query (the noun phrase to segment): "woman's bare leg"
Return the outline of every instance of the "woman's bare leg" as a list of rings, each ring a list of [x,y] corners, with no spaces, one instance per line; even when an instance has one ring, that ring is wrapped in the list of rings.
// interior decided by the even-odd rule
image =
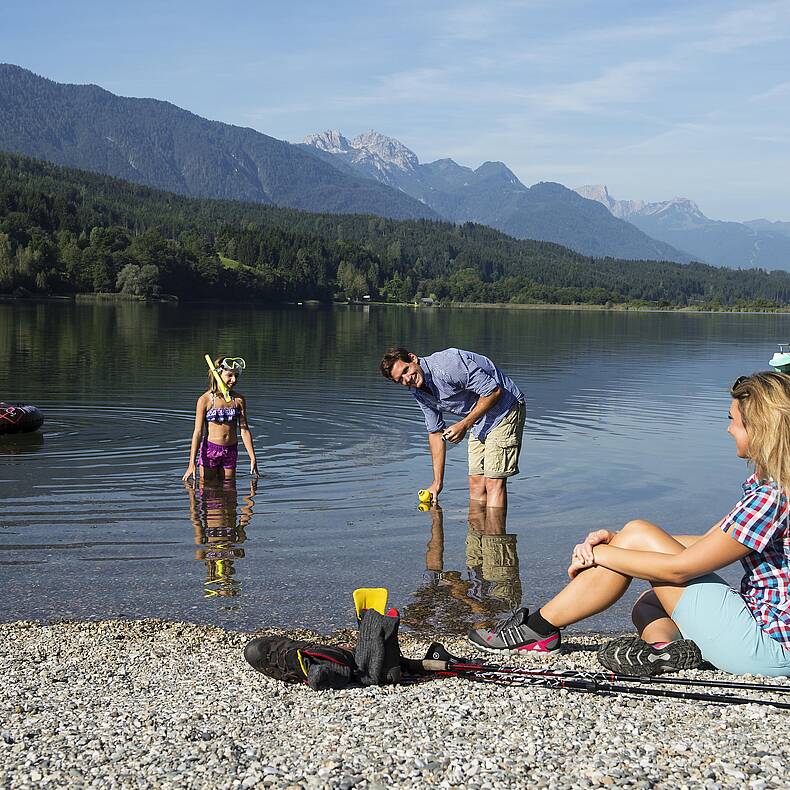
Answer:
[[[670,642],[682,638],[682,634],[657,597],[655,590],[651,589],[642,594],[636,601],[632,610],[632,620],[641,638],[647,642]]]
[[[597,566],[580,572],[563,590],[540,609],[541,615],[549,622],[558,627],[563,627],[579,621],[607,609],[623,595],[631,581],[631,577]],[[683,550],[684,545],[649,521],[635,520],[627,523],[612,541],[611,545],[638,550],[675,554]]]

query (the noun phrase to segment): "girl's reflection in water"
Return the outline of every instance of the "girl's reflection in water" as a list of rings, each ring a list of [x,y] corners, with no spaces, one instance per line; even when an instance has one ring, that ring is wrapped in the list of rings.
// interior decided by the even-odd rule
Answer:
[[[212,484],[202,484],[198,488],[186,482],[185,486],[189,494],[191,519],[193,524],[197,549],[194,557],[206,564],[206,579],[204,583],[204,597],[234,597],[240,595],[242,584],[235,576],[235,561],[244,557],[244,549],[240,546],[246,539],[246,528],[253,515],[254,496],[256,492],[257,481],[251,480],[249,484],[249,495],[243,498],[239,516],[237,521],[237,491],[235,479],[228,479]]]
[[[432,506],[429,511],[431,519],[431,536],[427,545],[425,582],[414,594],[414,601],[407,605],[402,612],[402,622],[415,631],[457,632],[467,630],[470,626],[490,625],[503,613],[511,611],[520,605],[522,594],[517,547],[517,536],[506,532],[506,508],[488,508],[470,499],[466,543],[466,568],[464,572],[444,568],[444,545],[443,512],[440,506]]]

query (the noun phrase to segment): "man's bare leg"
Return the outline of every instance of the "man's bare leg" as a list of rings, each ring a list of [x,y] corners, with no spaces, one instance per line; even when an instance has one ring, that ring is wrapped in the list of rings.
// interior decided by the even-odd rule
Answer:
[[[507,506],[507,478],[492,478],[484,477],[484,482],[486,493],[486,505],[490,508],[498,508],[505,509]]]
[[[486,479],[483,475],[469,475],[469,490],[470,500],[474,500],[485,505],[487,502]]]

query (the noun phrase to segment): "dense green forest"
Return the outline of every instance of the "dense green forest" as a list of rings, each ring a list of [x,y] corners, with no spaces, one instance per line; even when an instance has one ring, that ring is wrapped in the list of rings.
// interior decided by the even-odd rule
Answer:
[[[250,203],[188,198],[15,155],[0,153],[0,293],[67,294],[116,291],[137,296],[175,295],[182,299],[227,298],[269,301],[370,297],[387,301],[407,301],[430,295],[442,301],[586,304],[624,303],[633,305],[777,308],[790,303],[790,273],[755,270],[738,271],[696,264],[588,258],[549,242],[519,241],[482,225],[456,225],[428,220],[394,221],[371,216],[313,214]]]

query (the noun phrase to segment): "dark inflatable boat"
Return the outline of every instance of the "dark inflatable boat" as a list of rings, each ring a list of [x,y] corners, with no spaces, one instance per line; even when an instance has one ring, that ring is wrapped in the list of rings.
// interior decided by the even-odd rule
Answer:
[[[34,406],[19,404],[13,405],[0,402],[0,435],[31,432],[40,428],[44,421],[44,417],[40,410]]]

